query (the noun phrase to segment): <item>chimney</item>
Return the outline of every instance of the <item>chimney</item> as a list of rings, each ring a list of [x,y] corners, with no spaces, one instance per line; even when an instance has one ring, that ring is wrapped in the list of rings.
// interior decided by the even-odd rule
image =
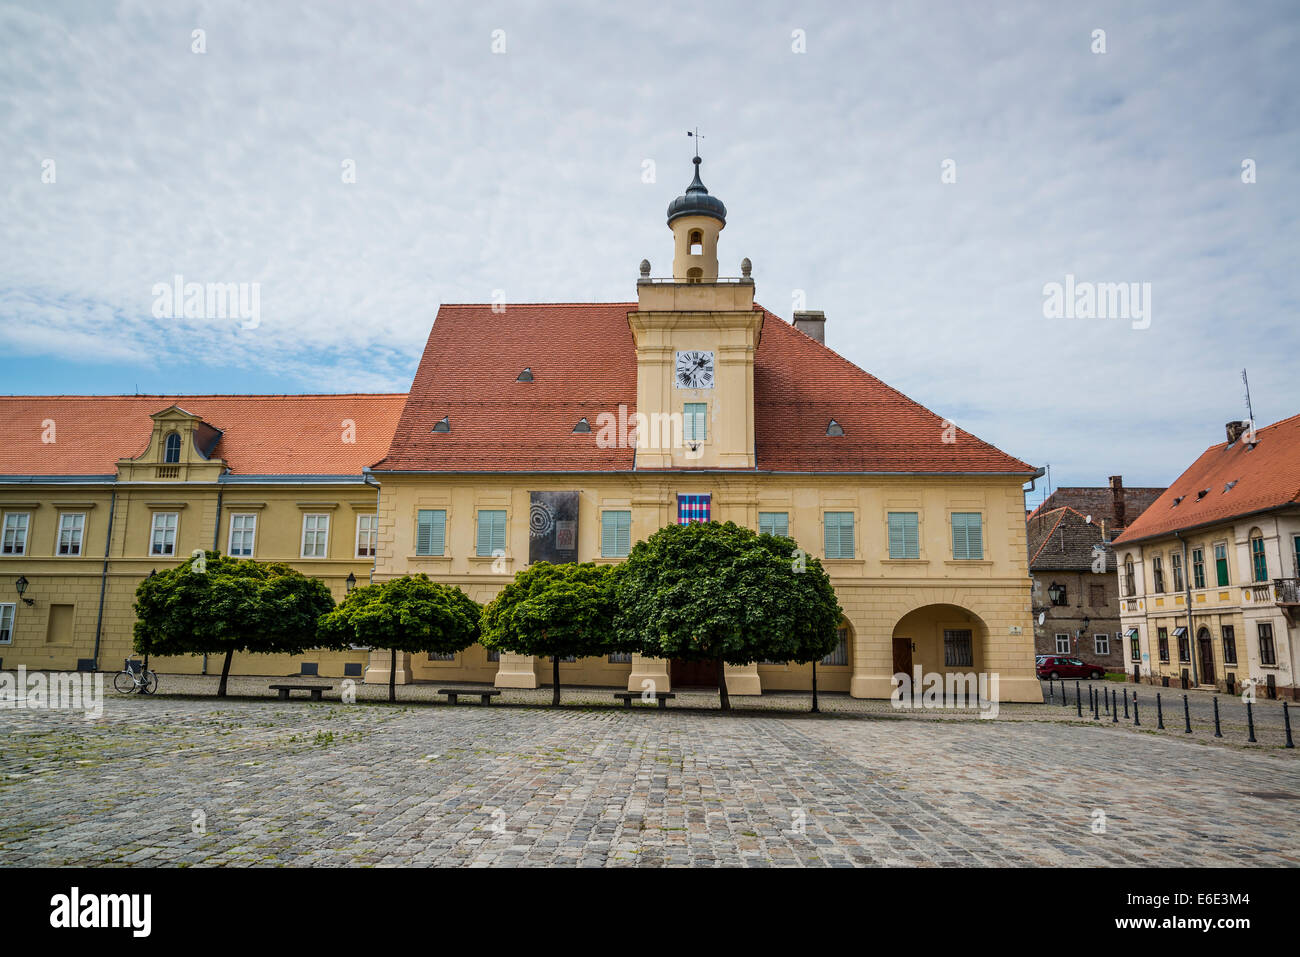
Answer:
[[[825,316],[823,311],[796,311],[793,315],[793,324],[794,328],[814,339],[818,342],[824,344]]]
[[[1228,444],[1232,444],[1246,432],[1249,427],[1249,423],[1244,421],[1233,421],[1226,423],[1225,430]]]
[[[1115,528],[1120,529],[1126,527],[1125,502],[1122,481],[1122,476],[1109,476],[1113,510],[1115,518]]]

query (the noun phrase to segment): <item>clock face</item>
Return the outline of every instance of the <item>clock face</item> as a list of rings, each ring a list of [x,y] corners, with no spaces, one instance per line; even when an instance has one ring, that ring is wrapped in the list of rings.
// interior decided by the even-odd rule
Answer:
[[[706,389],[714,387],[714,353],[710,351],[680,351],[676,352],[675,384],[677,388]]]

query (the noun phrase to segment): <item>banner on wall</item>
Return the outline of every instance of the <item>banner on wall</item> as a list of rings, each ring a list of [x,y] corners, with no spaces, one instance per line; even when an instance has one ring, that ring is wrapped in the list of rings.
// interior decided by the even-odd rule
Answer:
[[[529,536],[529,564],[544,561],[555,563],[578,561],[578,525],[580,493],[576,491],[532,491],[530,495]]]

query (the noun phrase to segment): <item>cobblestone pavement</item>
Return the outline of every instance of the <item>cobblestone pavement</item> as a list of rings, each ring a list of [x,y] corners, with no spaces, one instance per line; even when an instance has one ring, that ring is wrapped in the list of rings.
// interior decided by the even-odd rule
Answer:
[[[1288,751],[1199,746],[1174,736],[1043,721],[920,721],[884,717],[606,709],[399,705],[110,697],[100,720],[65,711],[0,710],[0,859],[8,866],[58,864],[231,865],[734,865],[767,866],[942,865],[1295,865],[1300,859],[1300,765]]]

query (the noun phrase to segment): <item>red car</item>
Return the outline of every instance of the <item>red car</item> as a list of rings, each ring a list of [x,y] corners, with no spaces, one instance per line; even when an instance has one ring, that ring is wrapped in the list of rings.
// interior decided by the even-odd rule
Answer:
[[[1039,677],[1056,679],[1067,678],[1088,678],[1096,680],[1104,677],[1105,669],[1072,656],[1049,655],[1038,658],[1036,671]]]

